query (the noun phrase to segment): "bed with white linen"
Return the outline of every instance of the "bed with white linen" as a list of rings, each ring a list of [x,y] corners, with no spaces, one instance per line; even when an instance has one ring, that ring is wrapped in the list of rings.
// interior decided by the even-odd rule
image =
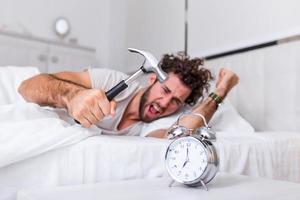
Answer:
[[[9,191],[11,192],[4,195],[10,194],[13,198],[16,191],[21,188],[35,188],[45,186],[54,186],[73,185],[100,182],[167,176],[164,166],[164,153],[169,140],[129,136],[107,136],[101,135],[96,137],[91,137],[73,145],[48,152],[2,168],[0,170],[0,184],[3,191]],[[259,177],[266,177],[281,180],[286,180],[300,183],[300,139],[299,134],[288,132],[277,132],[243,133],[239,134],[226,132],[228,133],[218,133],[218,140],[216,144],[220,160],[220,171],[235,174],[241,174]],[[283,140],[282,134],[286,136]]]
[[[161,139],[123,136],[109,136],[101,135],[101,131],[95,127],[89,129],[85,129],[78,125],[66,122],[64,111],[42,108],[34,104],[26,104],[16,91],[18,86],[22,80],[38,73],[35,68],[0,67],[0,87],[1,91],[0,100],[0,199],[14,199],[17,190],[21,188],[49,186],[71,185],[129,179],[158,177],[167,175],[164,166],[164,152],[170,141]],[[224,132],[218,132],[216,144],[220,159],[220,171],[255,176],[259,176],[296,182],[300,182],[300,134],[296,132],[254,132],[252,127],[237,113],[231,105],[227,102],[216,114],[211,122],[215,130]],[[143,134],[147,133],[155,128],[172,124],[177,116],[157,121],[144,127]]]

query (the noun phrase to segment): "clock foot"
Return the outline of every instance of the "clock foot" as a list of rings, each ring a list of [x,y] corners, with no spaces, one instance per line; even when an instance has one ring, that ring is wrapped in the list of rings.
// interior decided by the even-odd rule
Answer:
[[[206,185],[203,181],[204,180],[200,180],[201,184],[206,191],[208,191],[208,189]]]
[[[173,180],[169,183],[168,187],[172,187],[172,185],[173,185],[175,181]]]

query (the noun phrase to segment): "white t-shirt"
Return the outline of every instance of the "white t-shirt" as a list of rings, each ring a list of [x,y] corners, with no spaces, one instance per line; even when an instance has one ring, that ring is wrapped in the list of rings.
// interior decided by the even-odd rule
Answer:
[[[139,136],[143,126],[143,122],[138,122],[124,129],[120,130],[117,129],[118,125],[122,118],[124,112],[128,104],[136,93],[141,87],[137,82],[132,82],[128,87],[114,98],[117,103],[116,115],[113,117],[110,116],[106,117],[101,121],[96,124],[96,125],[103,130],[102,133],[105,134],[131,135]],[[88,70],[90,77],[92,88],[101,89],[106,92],[121,81],[126,79],[129,76],[124,73],[110,69],[102,68],[89,68]]]

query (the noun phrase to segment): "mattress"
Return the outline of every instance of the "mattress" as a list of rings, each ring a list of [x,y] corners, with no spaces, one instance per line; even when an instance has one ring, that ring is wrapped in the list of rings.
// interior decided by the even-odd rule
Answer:
[[[164,166],[164,153],[170,141],[162,139],[137,137],[131,136],[109,136],[101,135],[88,138],[81,142],[70,146],[48,152],[38,156],[4,167],[0,169],[0,196],[6,192],[14,192],[20,188],[26,188],[46,186],[56,186],[81,184],[142,178],[150,178],[168,176]],[[217,135],[218,140],[215,144],[220,158],[220,171],[235,174],[241,174],[253,176],[258,176],[282,180],[286,180],[296,182],[300,182],[300,134],[292,132],[264,132],[248,133],[226,132],[219,132]]]

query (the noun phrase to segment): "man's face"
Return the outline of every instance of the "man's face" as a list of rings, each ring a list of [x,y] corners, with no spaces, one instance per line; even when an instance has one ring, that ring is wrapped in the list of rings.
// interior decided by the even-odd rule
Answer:
[[[145,122],[150,122],[157,119],[174,113],[180,108],[184,105],[184,102],[191,92],[191,89],[184,85],[176,74],[172,73],[169,73],[169,78],[163,83],[156,81],[145,91],[141,99],[139,110],[139,115],[141,120]]]

